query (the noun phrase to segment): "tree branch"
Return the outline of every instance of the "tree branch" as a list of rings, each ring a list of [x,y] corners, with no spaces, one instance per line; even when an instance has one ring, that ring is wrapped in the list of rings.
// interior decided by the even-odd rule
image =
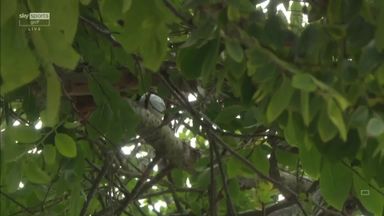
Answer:
[[[216,156],[218,163],[219,169],[222,179],[224,189],[226,196],[227,205],[228,213],[231,216],[236,216],[237,214],[236,210],[230,195],[227,182],[227,178],[223,168],[222,163],[220,152],[219,153],[218,148],[213,140],[212,139],[211,144],[212,146]]]
[[[209,197],[209,205],[210,215],[215,216],[217,215],[216,195],[216,182],[215,177],[214,160],[213,147],[213,143],[210,143],[209,146],[209,150],[210,168],[210,184],[208,193]]]
[[[91,201],[95,194],[99,184],[106,173],[107,172],[112,160],[106,160],[103,166],[98,175],[94,181],[90,190],[87,196],[87,198],[83,205],[83,206],[80,212],[80,216],[84,216]]]
[[[177,17],[181,20],[187,25],[191,27],[193,27],[193,23],[189,19],[179,12],[169,0],[163,0],[163,2],[168,9]]]
[[[24,212],[26,212],[31,215],[35,214],[29,209],[19,202],[7,194],[0,190],[0,194],[2,195],[14,203],[18,206],[22,208]]]
[[[266,208],[265,208],[264,212],[260,210],[254,210],[241,212],[240,211],[239,216],[263,216],[267,215],[270,216],[273,212],[288,208],[294,205],[294,201],[283,201],[273,205],[269,206]],[[290,213],[292,213],[292,211],[287,211]],[[288,215],[286,214],[282,214],[282,216],[284,215]],[[294,215],[296,214],[292,214],[290,215]]]
[[[162,170],[153,178],[148,182],[147,182],[138,188],[135,193],[131,193],[131,195],[127,197],[126,197],[121,201],[112,205],[112,206],[99,212],[94,215],[96,216],[107,216],[118,215],[122,212],[123,212],[127,205],[133,201],[141,194],[152,187],[155,184],[159,181],[171,171],[173,167],[171,166],[167,166]],[[113,210],[117,209],[116,210],[116,211]]]
[[[143,136],[145,141],[153,147],[159,155],[170,161],[172,165],[183,168],[187,170],[192,170],[194,162],[195,162],[199,155],[197,151],[185,143],[179,140],[175,135],[171,128],[165,125],[162,125],[162,120],[157,116],[148,110],[144,108],[132,100],[126,99],[135,113],[140,117],[141,123],[138,131],[140,136]]]

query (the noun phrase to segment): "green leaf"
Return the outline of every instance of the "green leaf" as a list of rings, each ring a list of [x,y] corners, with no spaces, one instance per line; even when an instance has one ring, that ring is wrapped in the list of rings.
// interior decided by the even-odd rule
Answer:
[[[248,70],[247,73],[251,77],[258,82],[264,82],[277,79],[278,75],[279,75],[277,66],[276,65],[272,63],[271,59],[264,52],[263,54],[260,50],[253,48],[255,49],[248,49],[246,50],[247,62],[246,61]],[[234,74],[237,71],[233,71]]]
[[[344,0],[334,0],[328,4],[327,14],[327,18],[332,22],[330,23],[337,23],[341,21],[341,16],[342,2]]]
[[[318,24],[311,24],[306,27],[303,31],[299,40],[297,50],[296,48],[297,55],[307,62],[315,64],[318,64],[322,62],[330,62],[329,57],[325,53],[327,45],[328,45],[330,36],[325,32],[324,27]]]
[[[297,154],[285,150],[277,149],[276,150],[276,157],[280,165],[281,164],[289,167],[292,169],[296,169],[297,166],[298,158]]]
[[[31,2],[31,7],[39,11],[48,11],[52,14],[56,14],[50,17],[50,27],[38,32],[32,32],[32,39],[40,58],[44,65],[53,63],[64,68],[73,69],[75,68],[80,58],[79,54],[72,47],[73,40],[77,30],[77,26],[79,18],[78,0],[70,0],[65,2],[58,0],[53,0],[41,4],[37,2]]]
[[[382,1],[377,1],[379,5],[379,11],[377,20],[375,36],[376,46],[379,49],[377,50],[383,51],[384,49],[384,27],[382,24],[384,21],[384,2]]]
[[[243,112],[245,109],[243,106],[239,105],[234,105],[230,106],[224,107],[217,116],[215,120],[216,122],[221,123],[227,123],[236,118],[236,116]]]
[[[377,151],[378,143],[376,139],[368,139],[365,148],[363,149],[361,161],[361,167],[365,177],[369,180],[378,176],[383,172],[378,171],[381,170],[384,164],[381,159],[379,155],[373,156],[375,155],[375,151]]]
[[[236,21],[241,18],[241,14],[239,10],[236,8],[230,5],[229,4],[227,11],[227,16],[230,21]]]
[[[43,152],[44,161],[48,164],[54,164],[56,156],[56,149],[53,145],[49,145],[48,144],[44,145],[44,148],[42,154]]]
[[[374,45],[374,43],[369,43],[369,44],[362,48],[360,52],[360,57],[358,63],[358,68],[357,68],[360,74],[366,75],[374,71],[379,68],[383,61],[383,56],[382,52],[378,51],[378,50]]]
[[[153,71],[157,71],[165,57],[167,52],[167,28],[164,26],[160,25],[160,26],[154,28],[153,32],[148,32],[148,36],[147,34],[146,37],[150,38],[146,40],[147,42],[142,44],[140,48],[140,53],[142,54],[143,60],[143,64],[148,68]],[[146,39],[141,39],[144,40]]]
[[[99,0],[100,13],[102,14],[103,18],[104,21],[107,26],[111,26],[111,30],[116,30],[112,28],[112,23],[116,23],[113,27],[113,28],[117,28],[118,26],[116,25],[117,20],[121,19],[123,18],[124,6],[124,1],[120,0],[114,2],[106,0],[101,0],[100,2]],[[141,6],[140,1],[138,5],[134,5],[134,11],[130,11],[131,13],[127,13],[127,17],[128,16],[132,13],[137,13],[136,15],[138,15],[137,19],[140,20],[144,18],[145,17],[140,17],[146,14],[139,8],[136,7]],[[130,24],[131,27],[136,29],[141,23],[137,22],[137,26],[131,26]],[[135,44],[131,44],[133,45],[137,45],[136,42]],[[135,1],[132,2],[135,3]]]
[[[342,210],[344,203],[349,195],[352,184],[352,175],[351,171],[340,162],[336,163],[333,163],[327,160],[323,160],[323,166],[321,170],[320,179],[320,191],[324,198],[326,202],[334,207],[339,210]]]
[[[91,138],[96,138],[101,136],[105,136],[114,143],[118,142],[123,136],[127,138],[135,135],[135,129],[139,122],[138,118],[133,111],[126,100],[121,97],[119,93],[110,83],[103,79],[94,77],[90,83],[90,89],[94,98],[97,108],[92,114],[90,118],[90,124],[86,126]]]
[[[266,114],[268,122],[270,122],[274,121],[277,117],[279,117],[282,112],[287,108],[290,102],[293,95],[294,91],[290,84],[290,80],[288,78],[284,77],[283,83],[282,83],[280,88],[273,94],[271,99],[268,105],[267,112],[267,114]]]
[[[376,137],[384,133],[384,123],[383,119],[378,116],[370,119],[367,125],[366,132],[367,130],[368,135]]]
[[[188,47],[180,50],[180,51],[177,57],[177,62],[180,69],[183,75],[188,79],[195,79],[203,75],[203,76],[208,74],[214,69],[216,62],[216,57],[217,59],[219,45],[218,40],[211,40],[201,47],[197,48],[192,47]]]
[[[199,49],[189,48],[185,48],[181,50],[180,51],[178,55],[177,60],[179,66],[182,74],[188,79],[194,79],[199,78],[202,72],[202,66],[205,59],[201,52],[204,47],[203,47]]]
[[[268,152],[262,149],[262,146],[257,146],[253,151],[249,159],[259,171],[266,175],[269,175],[269,170],[270,166],[268,158]]]
[[[377,79],[379,84],[383,86],[384,86],[384,64],[381,64],[377,70],[376,75],[377,73]]]
[[[338,103],[340,107],[343,111],[350,105],[350,103],[347,99],[334,89],[321,81],[313,77],[313,80],[316,85],[321,89],[329,93]]]
[[[353,183],[355,195],[360,201],[366,209],[374,215],[381,215],[384,209],[384,204],[382,195],[380,194],[364,180],[361,177],[354,173],[353,178]],[[376,188],[380,188],[376,185],[375,184]],[[384,191],[381,190],[383,194]],[[367,192],[370,194],[365,194]]]
[[[55,145],[59,153],[66,157],[71,158],[73,158],[77,156],[77,149],[76,144],[72,137],[71,137],[66,134],[61,133],[57,133],[55,136]]]
[[[365,106],[359,106],[352,114],[350,118],[349,117],[350,121],[349,123],[351,127],[355,127],[357,128],[363,126],[361,125],[366,125],[367,121],[368,121],[369,113],[369,109]]]
[[[74,182],[74,185],[72,186],[70,199],[69,200],[69,216],[76,216],[80,215],[80,213],[83,203],[83,199],[81,199],[81,193],[83,192],[81,186],[80,182]]]
[[[293,146],[301,146],[303,143],[303,134],[304,129],[301,124],[300,120],[294,113],[290,112],[288,116],[288,121],[286,126],[284,129],[284,136],[288,144],[292,145]]]
[[[16,127],[11,127],[6,129],[7,133],[11,140],[17,141],[20,143],[33,143],[37,141],[41,138],[41,133],[32,127],[24,126],[25,125],[21,125]]]
[[[310,176],[316,179],[319,178],[320,174],[320,170],[322,159],[322,157],[320,153],[316,148],[314,145],[308,147],[304,145],[300,147],[299,154],[303,170]]]
[[[234,178],[235,179],[230,179],[228,182],[228,190],[231,197],[234,201],[235,202],[241,201],[239,200],[241,193],[242,195],[240,187],[238,180]]]
[[[184,187],[185,185],[187,175],[188,176],[186,172],[180,169],[176,168],[177,169],[172,170],[171,174],[173,182],[174,185],[175,183],[175,186],[180,187]]]
[[[124,13],[128,11],[131,7],[132,3],[132,0],[123,0],[123,4],[122,11]]]
[[[71,69],[75,68],[80,58],[79,54],[73,49],[70,43],[65,43],[65,35],[52,29],[48,31],[36,32],[35,31],[32,38],[39,56],[44,65],[51,63],[53,63],[61,67]],[[57,40],[64,41],[57,44]]]
[[[244,171],[242,164],[240,161],[232,157],[231,157],[227,159],[225,165],[226,163],[226,172],[228,176],[228,178],[232,178],[242,176],[251,176],[251,172],[248,172],[248,170]]]
[[[18,27],[15,23],[16,21],[12,19],[8,19],[8,21],[2,25],[1,32],[1,56],[6,56],[6,58],[1,58],[0,71],[1,78],[0,93],[3,95],[20,87],[34,80],[40,74],[38,62],[28,46],[28,42],[25,36],[25,29]],[[5,5],[2,5],[1,10],[3,11]]]
[[[85,5],[89,5],[90,4],[92,0],[80,0],[81,4]]]
[[[296,29],[300,30],[301,28],[297,26],[301,26],[303,21],[303,13],[301,13],[303,6],[298,2],[294,1],[289,8],[290,12],[291,10],[290,23],[291,25],[294,30],[297,31]]]
[[[241,102],[245,105],[250,105],[253,103],[252,98],[256,90],[251,78],[245,75],[244,76],[242,79],[241,86]]]
[[[44,171],[43,171],[37,163],[36,161],[32,160],[33,161],[29,161],[23,164],[23,173],[28,180],[33,183],[40,184],[45,184],[49,183],[51,179],[49,175]]]
[[[343,117],[343,115],[340,108],[339,109],[338,105],[331,99],[328,100],[327,112],[329,117],[332,122],[337,128],[339,130],[340,136],[343,141],[346,141],[347,137],[347,130]]]
[[[42,120],[45,126],[52,127],[57,123],[60,106],[61,98],[61,83],[58,76],[55,71],[55,70],[52,65],[48,64],[46,68],[45,74],[47,82],[47,95],[46,108],[41,115]]]
[[[334,125],[330,120],[327,114],[326,110],[322,110],[320,114],[318,119],[318,123],[317,126],[320,137],[323,142],[327,142],[329,141],[336,136],[337,132],[337,128]]]
[[[153,71],[157,71],[166,56],[168,48],[167,46],[168,42],[167,41],[168,31],[167,24],[172,17],[162,2],[156,1],[135,1],[123,0],[114,2],[105,0],[100,2],[101,13],[102,13],[105,23],[111,31],[119,32],[120,33],[113,36],[121,43],[123,47],[128,53],[139,52],[143,59],[143,65]]]
[[[261,181],[257,186],[256,191],[257,200],[262,203],[269,203],[273,201],[273,198],[271,198],[279,192],[275,189],[274,188],[272,183],[264,181]]]
[[[89,121],[90,125],[87,125],[87,130],[88,134],[91,139],[96,139],[103,135],[104,135],[110,126],[110,122],[112,122],[112,117],[113,119],[112,113],[108,105],[103,105],[98,107],[97,107],[95,111],[90,115]]]
[[[1,151],[1,155],[2,163],[6,163],[16,161],[23,157],[27,152],[28,148],[28,145],[16,143],[12,140],[5,134],[4,135],[1,139],[2,146]]]
[[[47,33],[45,39],[49,39],[48,35],[55,36],[51,33],[55,32],[55,35],[62,35],[63,37],[53,39],[49,40],[47,44],[52,48],[56,47],[58,48],[63,45],[67,46],[71,46],[73,39],[75,36],[77,29],[79,17],[79,1],[77,0],[59,1],[61,0],[53,0],[51,1],[42,3],[35,1],[31,2],[31,6],[34,10],[39,11],[48,11],[51,13],[50,22],[50,27],[45,29],[45,31],[40,31]],[[64,39],[64,41],[57,42],[60,38]],[[56,44],[52,43],[56,40]],[[63,51],[62,49],[58,51]]]
[[[302,91],[311,92],[315,90],[316,90],[316,86],[313,80],[311,75],[303,73],[298,73],[294,75],[292,79],[292,86],[295,88],[302,90]]]
[[[124,137],[132,137],[136,134],[136,130],[140,120],[139,118],[134,112],[127,102],[128,101],[122,100],[121,100],[119,104],[120,120],[121,127],[123,128]],[[117,118],[119,118],[118,115]]]
[[[17,163],[11,163],[5,168],[6,169],[2,168],[2,174],[5,179],[5,181],[2,181],[3,186],[5,186],[6,191],[10,193],[17,191],[19,184],[22,179],[21,164],[16,162]]]
[[[208,168],[206,169],[200,173],[198,175],[196,179],[196,186],[197,188],[206,189],[210,183],[210,178],[211,180],[210,173],[210,168]]]
[[[228,54],[231,58],[237,62],[242,62],[242,61],[244,57],[244,53],[240,43],[237,41],[227,39],[225,42],[225,47]]]
[[[1,3],[1,16],[0,23],[1,21],[1,26],[9,20],[7,19],[12,19],[16,17],[15,15],[14,17],[17,7],[17,2],[13,0],[3,0]]]
[[[257,169],[261,172],[266,175],[268,175],[269,169],[269,161],[267,157],[268,153],[268,152],[264,150],[261,146],[259,146],[253,149],[242,149],[241,154],[252,162]],[[225,164],[228,177],[229,178],[237,177],[241,176],[246,177],[251,177],[254,175],[254,171],[253,171],[242,163],[242,162],[237,159],[233,157],[231,157],[227,159]]]
[[[255,10],[255,8],[253,4],[251,2],[247,1],[230,0],[228,2],[230,6],[232,6],[238,9],[242,12],[250,12]]]
[[[300,96],[300,101],[302,117],[305,125],[308,127],[311,121],[310,104],[309,97],[309,93],[305,92],[306,91],[301,91]]]

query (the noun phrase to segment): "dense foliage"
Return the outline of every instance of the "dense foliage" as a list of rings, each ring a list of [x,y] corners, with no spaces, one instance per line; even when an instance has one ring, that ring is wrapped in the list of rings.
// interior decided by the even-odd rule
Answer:
[[[58,215],[268,215],[384,215],[384,0],[177,0],[1,0],[1,150],[0,215]],[[50,27],[21,27],[19,13],[50,12]]]

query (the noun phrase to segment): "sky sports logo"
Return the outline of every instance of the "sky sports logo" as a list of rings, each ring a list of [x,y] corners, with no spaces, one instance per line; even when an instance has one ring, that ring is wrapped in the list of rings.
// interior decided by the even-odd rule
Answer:
[[[22,27],[46,27],[50,26],[50,13],[46,12],[34,13],[36,12],[32,13],[23,13],[19,14],[19,26]]]

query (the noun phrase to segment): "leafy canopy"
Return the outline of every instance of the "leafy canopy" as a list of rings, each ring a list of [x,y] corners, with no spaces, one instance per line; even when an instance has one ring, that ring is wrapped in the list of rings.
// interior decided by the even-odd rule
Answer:
[[[1,148],[0,215],[9,215],[272,215],[276,210],[291,211],[287,206],[296,206],[288,215],[316,215],[320,211],[331,215],[359,213],[367,215],[384,215],[384,1],[378,0],[267,0],[75,0],[25,1],[1,0]],[[18,27],[20,13],[50,12],[50,27]],[[148,104],[137,104],[137,99],[149,92],[155,93],[165,101],[166,107],[163,120],[149,111]]]

